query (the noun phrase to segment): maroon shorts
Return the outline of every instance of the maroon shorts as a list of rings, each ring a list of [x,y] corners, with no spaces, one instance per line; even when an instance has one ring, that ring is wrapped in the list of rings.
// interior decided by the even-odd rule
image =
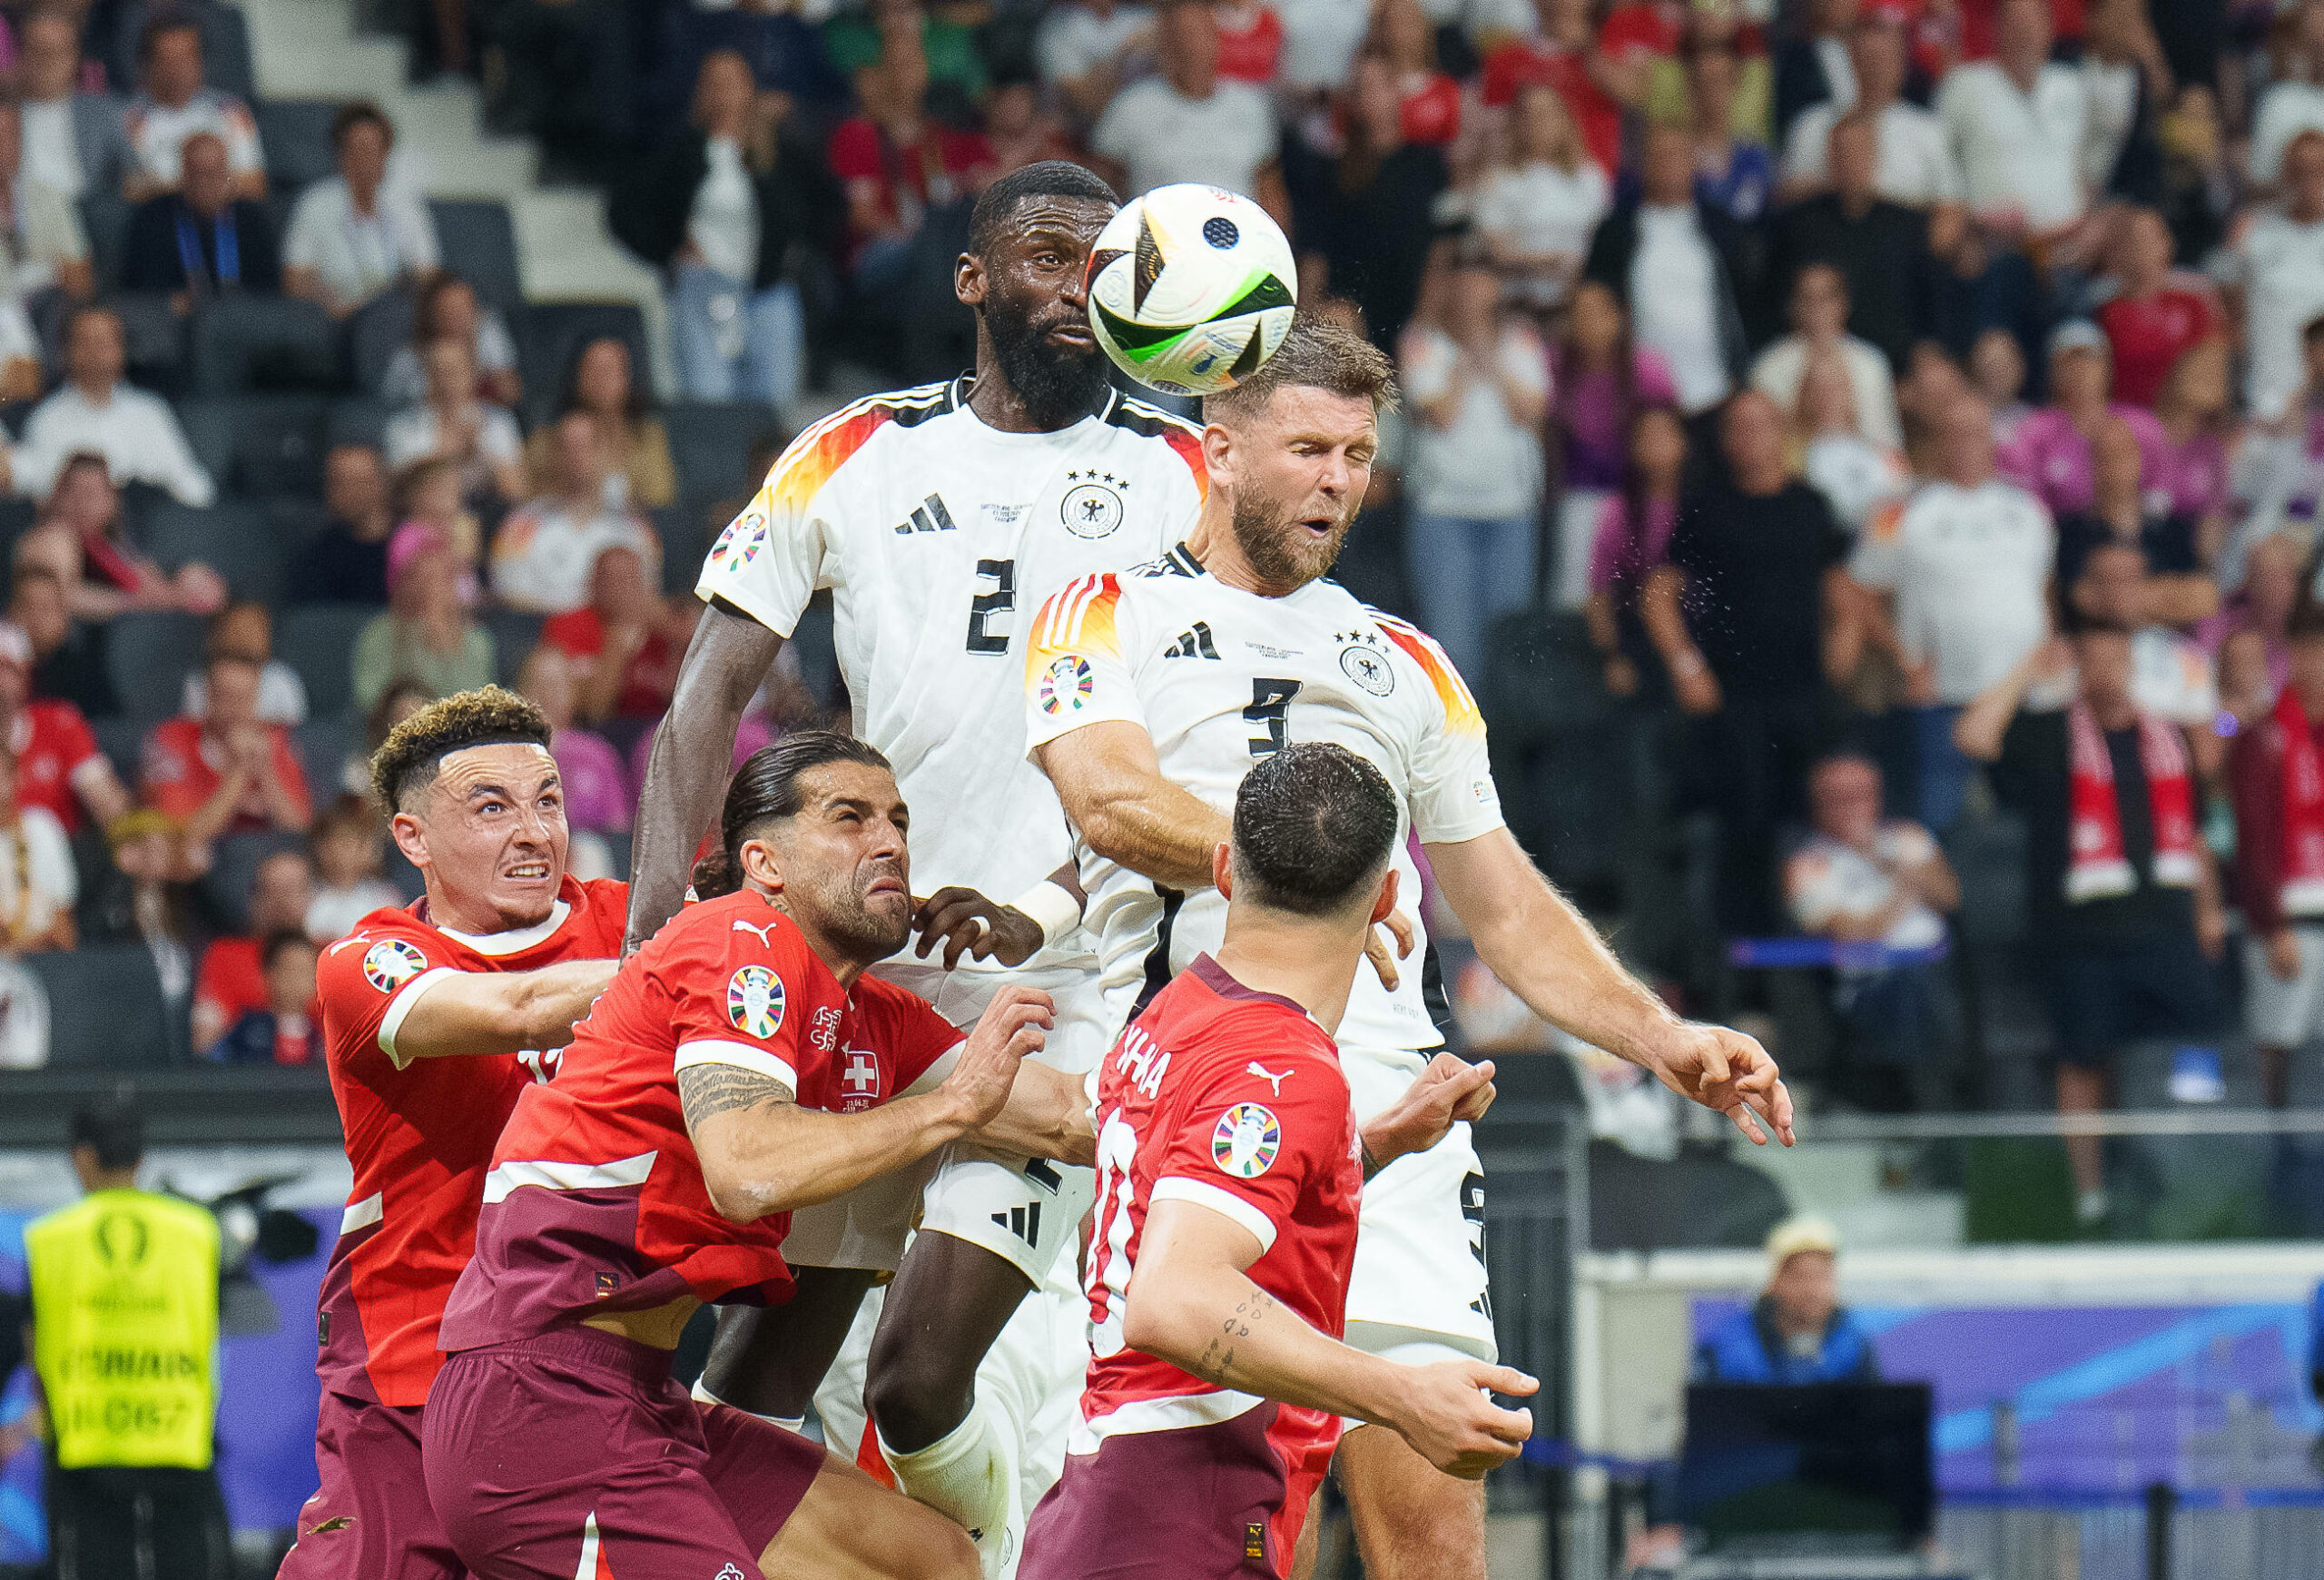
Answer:
[[[725,1406],[698,1406],[669,1376],[669,1354],[588,1328],[576,1328],[449,1356],[432,1387],[423,1431],[427,1490],[456,1551],[479,1580],[748,1580],[758,1574],[758,1557],[797,1506],[826,1459],[822,1445]]]
[[[466,1580],[467,1575],[428,1498],[422,1474],[421,1408],[391,1407],[325,1389],[321,1397],[316,1450],[320,1488],[300,1510],[294,1544],[280,1568],[278,1580],[345,1580],[357,1575],[382,1580]]]
[[[1030,1516],[1017,1580],[1187,1580],[1190,1577],[1287,1576],[1310,1502],[1327,1469],[1337,1437],[1336,1423],[1320,1427],[1316,1414],[1264,1403],[1230,1419],[1208,1425],[1112,1435],[1092,1454],[1068,1454],[1062,1476]]]

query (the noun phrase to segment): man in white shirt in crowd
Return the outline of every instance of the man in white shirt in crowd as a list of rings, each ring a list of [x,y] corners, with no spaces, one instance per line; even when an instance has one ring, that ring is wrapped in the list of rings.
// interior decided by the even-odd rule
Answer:
[[[0,291],[20,299],[54,285],[76,299],[86,299],[95,289],[88,240],[71,197],[24,170],[21,113],[15,105],[0,103]]]
[[[1035,45],[1040,77],[1061,94],[1078,123],[1093,123],[1152,54],[1155,39],[1154,15],[1146,6],[1116,0],[1069,0],[1052,8],[1041,23]]]
[[[25,173],[74,200],[87,192],[110,196],[121,193],[134,160],[125,131],[123,104],[110,95],[79,93],[82,65],[78,13],[34,8],[20,25],[19,92],[21,96]]]
[[[1253,198],[1288,228],[1288,202],[1278,165],[1278,133],[1271,104],[1258,88],[1218,77],[1218,25],[1207,0],[1171,0],[1158,20],[1162,74],[1127,86],[1112,100],[1091,135],[1090,145],[1102,171],[1126,194],[1138,194],[1161,185],[1192,182],[1207,183]]]
[[[27,421],[22,444],[12,456],[14,489],[21,494],[42,499],[67,459],[83,451],[103,456],[114,483],[144,482],[164,489],[182,504],[200,508],[212,503],[214,482],[193,455],[174,413],[163,399],[124,383],[125,341],[122,321],[111,309],[94,305],[77,308],[66,324],[64,351],[67,380],[35,408]]]
[[[2305,79],[2297,70],[2270,84],[2260,96],[2254,117],[2248,167],[2252,184],[2263,189],[2275,186],[2282,178],[2281,161],[2292,140],[2304,130],[2324,131],[2324,84]],[[2324,59],[2324,0],[2308,0],[2295,7],[2278,7],[2279,14],[2290,9],[2295,19],[2296,52],[2312,63]]]
[[[2084,145],[2092,133],[2084,79],[2073,69],[2049,62],[2053,25],[2046,0],[2002,0],[1995,22],[1996,54],[1992,60],[1964,63],[1948,73],[1936,96],[1936,113],[1945,126],[1963,173],[1965,199],[1972,218],[2005,244],[2060,235],[2080,224],[2091,199],[2083,171]]]
[[[2246,400],[2252,415],[2266,424],[2284,420],[2304,381],[2301,337],[2306,325],[2324,311],[2324,131],[2299,132],[2284,150],[2280,202],[2249,216],[2228,251],[2224,269],[2244,331],[2247,353]]]
[[[216,134],[227,149],[235,198],[259,201],[266,196],[266,178],[255,120],[248,105],[236,97],[204,85],[204,60],[200,29],[188,12],[162,14],[147,24],[140,42],[141,91],[127,111],[125,124],[136,163],[125,185],[125,194],[133,202],[176,189],[181,182],[180,153],[184,140],[199,131]]]
[[[1899,18],[1885,9],[1866,12],[1856,20],[1849,39],[1849,57],[1857,85],[1857,105],[1876,119],[1877,161],[1875,189],[1879,197],[1919,209],[1960,200],[1963,183],[1944,123],[1935,114],[1901,98],[1906,73],[1906,39]],[[1822,189],[1828,183],[1828,148],[1832,125],[1850,108],[1828,100],[1803,111],[1787,133],[1780,175],[1785,196],[1795,199]]]
[[[1853,557],[1849,573],[1889,607],[1890,618],[1874,623],[1875,641],[1888,647],[1905,674],[1907,700],[1915,709],[1921,822],[1940,834],[1958,816],[1972,765],[1953,741],[1953,725],[1962,708],[2040,645],[2049,632],[2048,588],[2055,560],[2055,533],[2049,510],[2033,495],[1996,477],[1991,412],[1982,399],[1964,393],[1942,412],[1937,431],[1940,473],[1919,490],[1900,514],[1876,514]]]
[[[439,241],[425,203],[404,185],[387,182],[389,159],[394,142],[394,126],[374,104],[360,100],[345,105],[333,119],[331,137],[339,174],[310,185],[300,196],[291,216],[283,251],[283,281],[285,292],[317,301],[335,318],[344,318],[390,288],[433,273],[440,261]]]
[[[1733,222],[1695,200],[1695,149],[1689,131],[1666,123],[1646,133],[1640,200],[1618,206],[1593,234],[1584,273],[1619,293],[1630,309],[1635,342],[1658,351],[1669,363],[1682,410],[1691,418],[1714,407],[1733,390],[1742,370],[1745,342],[1738,304],[1747,282],[1736,280],[1714,227]]]
[[[628,504],[625,487],[609,499],[608,479],[614,477],[596,417],[578,410],[561,418],[552,431],[555,489],[534,498],[507,517],[493,541],[491,569],[494,589],[500,601],[512,608],[547,615],[566,613],[589,603],[592,572],[601,552],[615,546],[633,548],[647,565],[649,583],[658,581],[659,545],[652,526]]]

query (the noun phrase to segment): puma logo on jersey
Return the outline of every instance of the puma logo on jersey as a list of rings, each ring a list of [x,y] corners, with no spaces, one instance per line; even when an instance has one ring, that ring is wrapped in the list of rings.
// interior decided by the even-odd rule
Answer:
[[[1280,1096],[1281,1082],[1295,1071],[1288,1071],[1279,1073],[1269,1071],[1257,1062],[1254,1061],[1246,1064],[1246,1073],[1257,1076],[1268,1081],[1275,1096]]]
[[[775,923],[753,924],[736,917],[733,922],[731,930],[744,932],[757,935],[764,946],[772,947],[771,933]]]
[[[897,536],[909,536],[915,532],[925,533],[957,530],[956,524],[939,495],[931,494],[918,507],[911,511],[907,520],[892,528]]]
[[[1214,644],[1213,634],[1206,622],[1197,621],[1191,628],[1181,635],[1164,653],[1164,658],[1188,657],[1219,660],[1220,657]]]

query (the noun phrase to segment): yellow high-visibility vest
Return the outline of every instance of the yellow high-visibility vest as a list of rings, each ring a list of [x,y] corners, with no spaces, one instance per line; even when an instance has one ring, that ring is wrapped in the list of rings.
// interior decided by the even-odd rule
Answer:
[[[25,1233],[33,1310],[34,1367],[44,1391],[51,1435],[60,1466],[208,1467],[212,1463],[216,1399],[220,1235],[214,1216],[196,1205],[133,1189],[94,1191],[76,1204],[34,1221]]]

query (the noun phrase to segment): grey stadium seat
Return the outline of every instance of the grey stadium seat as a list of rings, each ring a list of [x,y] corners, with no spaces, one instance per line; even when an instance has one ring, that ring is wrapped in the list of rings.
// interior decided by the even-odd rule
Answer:
[[[649,378],[651,365],[642,312],[635,302],[625,301],[579,301],[527,304],[512,324],[519,353],[520,370],[526,388],[524,416],[536,429],[550,417],[566,370],[577,351],[589,341],[607,337],[624,340],[630,351],[634,377],[642,382]]]
[[[353,314],[348,323],[350,370],[356,389],[369,396],[377,393],[383,384],[385,374],[398,350],[411,341],[416,320],[416,302],[411,291],[399,289],[380,295]]]
[[[196,456],[225,491],[265,499],[320,497],[329,409],[322,396],[281,394],[192,397],[178,403],[179,417]]]
[[[165,293],[118,293],[104,302],[119,316],[123,326],[128,375],[133,382],[172,397],[184,390],[188,365],[188,341],[185,320],[172,311]]]
[[[518,668],[538,641],[544,620],[542,616],[507,609],[494,609],[485,614],[482,623],[494,640],[496,651],[496,678],[501,685],[513,686]]]
[[[128,1069],[165,1065],[172,1062],[176,1040],[152,953],[141,943],[108,945],[84,945],[70,952],[49,952],[25,955],[22,962],[44,983],[50,1002],[51,1063],[58,1067]]]
[[[230,296],[203,304],[193,313],[191,354],[193,390],[205,395],[229,395],[265,390],[330,391],[340,387],[342,377],[339,328],[318,303],[288,297]]]
[[[268,100],[257,104],[254,111],[271,186],[280,194],[290,197],[310,183],[335,175],[336,168],[330,128],[340,107],[339,101],[309,99]]]
[[[782,432],[782,422],[763,405],[753,402],[678,402],[666,409],[664,417],[682,500],[691,507],[741,494],[755,487],[761,479],[751,475],[750,453],[761,439]]]
[[[329,411],[326,434],[327,448],[345,444],[365,444],[379,449],[383,443],[384,430],[391,411],[386,403],[374,398],[358,396],[333,400]]]
[[[284,547],[261,505],[230,498],[204,509],[170,502],[155,507],[142,532],[146,551],[169,570],[196,561],[209,565],[225,579],[234,598],[274,604],[281,599],[284,579]]]
[[[204,621],[191,615],[163,612],[131,612],[117,617],[107,625],[105,652],[108,673],[125,716],[148,721],[173,716],[180,709],[184,678],[201,661]]]
[[[376,607],[354,604],[315,604],[290,608],[277,619],[274,636],[274,655],[298,672],[307,691],[310,716],[322,718],[350,708],[352,648],[364,626],[379,611]]]
[[[437,229],[443,268],[468,281],[484,302],[510,314],[523,305],[524,296],[512,220],[505,203],[494,199],[428,199],[428,209]]]

